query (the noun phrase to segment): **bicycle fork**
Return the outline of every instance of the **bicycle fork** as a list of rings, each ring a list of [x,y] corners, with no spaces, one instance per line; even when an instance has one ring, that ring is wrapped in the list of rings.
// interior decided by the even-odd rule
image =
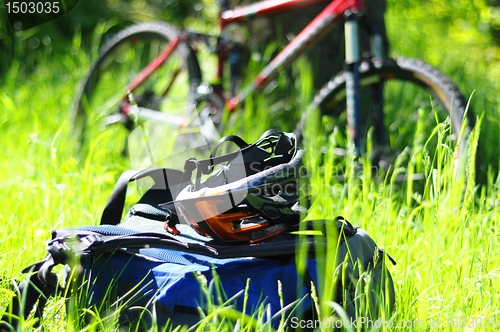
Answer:
[[[360,54],[359,28],[358,26],[357,13],[350,12],[346,12],[345,31],[345,66],[344,70],[346,74],[346,100],[347,112],[348,132],[350,137],[354,143],[356,158],[362,155],[362,137],[363,133],[361,129],[361,90],[360,65],[362,61]],[[369,86],[370,99],[369,112],[366,116],[373,116],[374,122],[374,148],[382,147],[386,145],[386,135],[384,121],[383,100],[384,82],[379,82]],[[374,31],[371,35],[371,39],[372,47],[371,54],[375,63],[384,61],[383,47],[380,32],[377,27],[373,27]],[[379,154],[384,151],[373,151],[375,153],[373,162],[378,163]]]

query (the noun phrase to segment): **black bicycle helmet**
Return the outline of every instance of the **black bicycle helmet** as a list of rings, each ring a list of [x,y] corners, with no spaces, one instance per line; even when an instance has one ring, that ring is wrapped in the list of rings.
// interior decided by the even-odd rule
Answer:
[[[195,183],[187,185],[178,194],[174,202],[168,203],[162,207],[172,210],[174,204],[179,220],[191,225],[200,234],[207,235],[222,243],[258,242],[277,234],[300,222],[300,215],[305,209],[299,204],[308,197],[308,189],[307,172],[302,163],[303,149],[297,149],[295,135],[275,130],[265,132],[256,143],[249,145],[236,136],[229,136],[221,139],[214,149],[210,158],[206,160],[187,159],[184,175],[190,179],[194,171],[197,170]],[[235,142],[241,148],[227,155],[215,157],[215,153],[220,144],[226,141]],[[201,181],[203,174],[211,174],[205,181]]]

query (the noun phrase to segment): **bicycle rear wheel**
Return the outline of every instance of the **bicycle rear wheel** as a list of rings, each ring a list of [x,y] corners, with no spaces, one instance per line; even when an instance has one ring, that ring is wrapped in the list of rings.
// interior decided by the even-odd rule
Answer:
[[[173,26],[163,22],[148,22],[134,25],[118,33],[105,44],[83,81],[77,93],[72,113],[72,120],[74,127],[74,135],[78,143],[82,147],[102,134],[103,125],[121,123],[125,125],[106,132],[107,139],[112,142],[107,145],[109,153],[113,145],[118,145],[122,147],[129,132],[122,128],[131,129],[136,125],[137,115],[131,116],[125,116],[120,110],[120,104],[126,97],[132,103],[144,110],[142,114],[161,115],[153,111],[172,112],[185,106],[189,103],[193,102],[195,90],[201,80],[201,72],[195,54],[188,45],[181,41],[167,60],[133,91],[129,92],[131,81],[149,64],[174,40],[178,38],[181,32]],[[102,124],[97,126],[92,124]]]
[[[474,125],[474,117],[470,109],[467,109],[467,102],[454,83],[437,69],[419,60],[406,58],[389,59],[380,65],[367,60],[360,66],[361,104],[361,120],[362,154],[370,153],[373,166],[384,169],[394,169],[396,164],[407,165],[412,157],[418,154],[414,161],[421,178],[424,168],[421,158],[425,148],[431,160],[438,144],[438,135],[434,131],[438,124],[448,121],[449,125],[440,142],[445,143],[452,141],[458,145],[458,157],[461,157],[464,151],[467,137]],[[347,123],[346,106],[346,76],[344,72],[340,72],[318,92],[313,102],[312,109],[321,110],[321,127],[324,133],[325,143],[333,142],[337,154],[346,156],[348,149],[348,141],[345,128]],[[303,119],[298,129],[301,130],[305,119]],[[380,107],[378,100],[382,100],[383,105]],[[381,93],[384,98],[377,98]]]

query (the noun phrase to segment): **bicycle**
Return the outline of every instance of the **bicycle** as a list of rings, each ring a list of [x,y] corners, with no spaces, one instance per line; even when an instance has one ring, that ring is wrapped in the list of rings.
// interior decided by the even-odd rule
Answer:
[[[363,155],[367,151],[366,134],[373,134],[372,162],[389,168],[395,157],[386,152],[405,148],[410,141],[426,139],[437,123],[449,116],[450,127],[444,139],[456,141],[459,155],[464,149],[467,137],[474,124],[474,115],[467,108],[467,102],[455,84],[437,69],[419,60],[400,57],[386,59],[380,40],[380,34],[375,27],[369,32],[373,50],[367,57],[360,54],[358,17],[363,14],[363,0],[333,0],[287,45],[272,59],[250,84],[240,89],[238,85],[241,44],[226,35],[228,26],[246,21],[249,17],[270,15],[309,6],[326,0],[265,0],[250,5],[228,9],[228,0],[222,0],[219,16],[221,34],[213,35],[179,29],[165,22],[150,22],[136,24],[120,32],[105,44],[78,91],[73,113],[76,134],[81,142],[85,141],[88,114],[93,112],[107,124],[122,123],[131,130],[138,122],[152,120],[178,125],[188,125],[185,114],[161,113],[162,109],[171,111],[189,103],[196,103],[202,124],[211,128],[212,133],[222,130],[224,112],[235,110],[249,96],[259,93],[277,76],[282,68],[286,68],[308,49],[312,41],[322,38],[330,28],[343,22],[345,33],[345,69],[337,74],[317,92],[311,107],[321,111],[323,127],[327,133],[334,132],[341,153],[346,154],[349,139],[333,129],[347,122],[348,132],[357,156]],[[195,47],[199,44],[208,46],[218,57],[216,78],[219,84],[204,83]],[[305,111],[295,131],[301,132],[309,114]],[[125,82],[122,87],[105,86],[110,82]],[[229,83],[225,71],[227,62],[230,68]],[[117,112],[110,115],[106,113],[113,107],[117,107]],[[413,105],[400,105],[400,100]],[[208,140],[215,140],[217,135],[211,135]],[[98,111],[92,108],[99,104]],[[431,128],[424,132],[423,127]]]

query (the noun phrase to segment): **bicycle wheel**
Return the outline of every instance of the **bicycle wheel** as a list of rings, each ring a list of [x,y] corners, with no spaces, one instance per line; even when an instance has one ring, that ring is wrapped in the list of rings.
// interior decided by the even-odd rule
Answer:
[[[167,47],[171,41],[180,36],[180,31],[167,23],[159,22],[148,22],[134,25],[120,32],[108,41],[99,53],[98,57],[85,77],[76,96],[72,114],[75,136],[79,145],[83,145],[101,134],[102,126],[90,125],[95,123],[104,124],[122,123],[129,130],[134,127],[137,116],[125,116],[120,110],[120,103],[127,97],[132,104],[136,104],[147,114],[153,115],[160,114],[152,111],[170,112],[179,109],[193,101],[195,89],[201,80],[201,72],[195,54],[188,45],[181,41],[167,60],[152,73],[148,78],[130,93],[130,82]],[[122,125],[119,129],[106,133],[107,138],[112,142],[117,142],[122,148],[128,133]]]
[[[431,161],[438,142],[438,135],[433,132],[440,122],[449,121],[449,126],[442,136],[441,142],[455,141],[459,156],[463,153],[468,135],[474,124],[474,119],[471,109],[467,110],[467,102],[454,83],[439,70],[419,60],[406,58],[389,59],[380,65],[368,60],[363,62],[360,67],[362,154],[371,153],[372,166],[385,169],[394,168],[396,164],[407,164],[412,155],[425,153],[421,147],[425,146]],[[321,128],[335,146],[335,152],[340,155],[347,154],[348,146],[345,127],[347,122],[346,109],[346,75],[342,71],[324,86],[315,97],[312,107],[321,111]],[[416,158],[418,172],[423,172],[422,158]],[[298,129],[304,124],[304,118]],[[367,139],[369,132],[371,139]],[[465,130],[461,131],[463,125]]]

